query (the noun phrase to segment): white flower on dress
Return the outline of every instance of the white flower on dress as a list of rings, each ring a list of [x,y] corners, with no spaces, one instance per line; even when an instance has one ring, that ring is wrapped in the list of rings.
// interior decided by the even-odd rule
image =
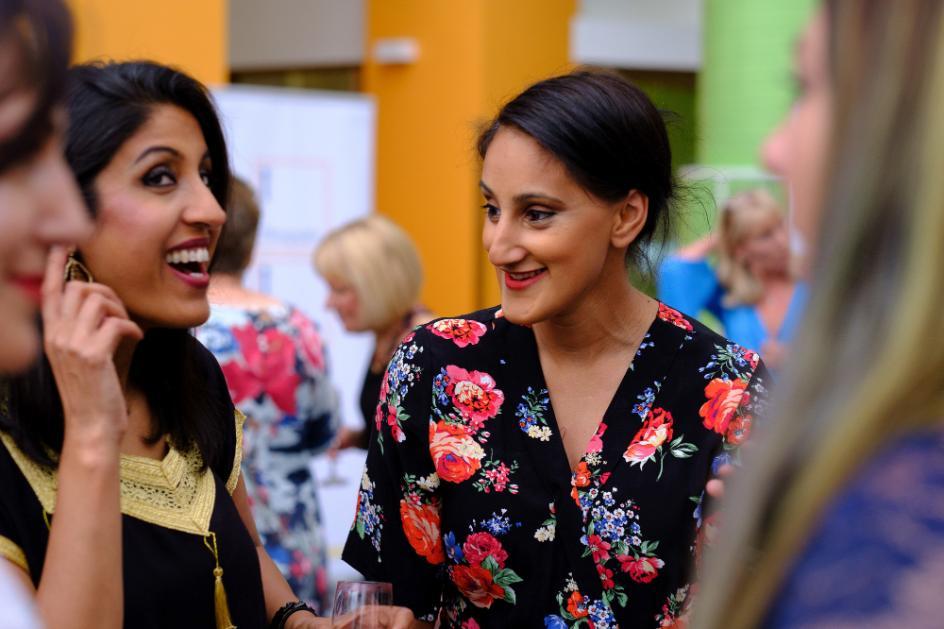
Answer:
[[[537,439],[543,442],[549,442],[552,434],[550,428],[546,426],[531,425],[527,430],[527,434],[530,438]]]
[[[432,492],[438,488],[440,484],[440,480],[437,473],[433,472],[428,477],[422,477],[417,480],[417,484],[424,490],[428,492]]]

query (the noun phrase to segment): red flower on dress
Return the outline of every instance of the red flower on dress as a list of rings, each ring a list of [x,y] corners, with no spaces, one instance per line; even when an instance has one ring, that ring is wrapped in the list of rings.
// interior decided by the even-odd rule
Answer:
[[[587,448],[587,453],[597,453],[602,452],[603,444],[602,436],[607,431],[607,426],[605,423],[601,422],[597,430],[591,438]]]
[[[658,576],[658,572],[664,565],[664,561],[656,557],[642,557],[636,558],[632,556],[621,555],[616,558],[620,561],[622,571],[627,572],[634,581],[645,584],[650,582]]]
[[[324,353],[324,343],[314,324],[298,310],[292,309],[289,321],[298,330],[300,345],[304,356],[307,362],[313,367],[318,370],[324,370],[325,366]]]
[[[221,365],[233,402],[237,404],[246,399],[253,399],[265,392],[282,412],[293,416],[298,408],[295,395],[300,378],[295,369],[295,347],[291,337],[275,329],[268,329],[260,334],[250,323],[245,326],[231,328],[232,332],[241,350],[244,366],[237,360],[230,360]]]
[[[440,516],[438,511],[434,506],[426,504],[416,505],[411,504],[405,500],[400,500],[400,514],[404,532],[408,541],[417,554],[423,557],[431,564],[441,564],[445,558],[440,532]]]
[[[571,592],[571,594],[567,602],[567,611],[576,619],[582,618],[588,616],[589,612],[584,604],[584,596],[578,591]]]
[[[484,450],[469,434],[465,427],[440,420],[438,423],[430,422],[429,431],[429,448],[437,473],[442,480],[455,483],[460,483],[472,477],[481,468],[481,460],[485,455]]]
[[[489,374],[477,371],[467,371],[457,366],[449,365],[445,369],[449,381],[445,389],[446,393],[450,396],[454,405],[463,417],[471,421],[473,425],[480,427],[484,421],[497,415],[504,400],[504,395],[502,391],[496,388],[496,382]]]
[[[474,605],[481,608],[490,608],[494,600],[502,600],[505,596],[505,591],[503,587],[495,582],[490,571],[480,566],[475,565],[471,566],[460,565],[452,567],[450,571],[452,580],[462,595]]]
[[[705,394],[708,399],[700,408],[699,414],[703,419],[703,423],[705,427],[723,436],[727,433],[729,424],[740,405],[748,400],[750,394],[746,392],[748,382],[742,379],[731,380],[713,379],[706,387]]]
[[[432,333],[439,337],[452,340],[459,348],[478,344],[481,337],[485,335],[487,329],[485,325],[477,321],[464,319],[443,319],[429,324],[427,327]]]
[[[658,317],[662,320],[682,329],[690,332],[694,329],[691,323],[678,311],[660,302],[659,304]]]
[[[760,357],[758,353],[752,350],[744,348],[741,348],[740,352],[743,357],[750,365],[751,369],[755,369],[759,363]]]
[[[473,565],[479,565],[488,557],[492,557],[497,563],[500,569],[505,568],[505,563],[508,557],[508,553],[503,548],[499,540],[487,532],[480,532],[469,535],[466,541],[463,545],[463,553],[468,562]]]
[[[735,416],[729,423],[725,438],[726,442],[732,445],[740,445],[747,440],[750,434],[753,421],[753,417],[748,413],[735,414]]]
[[[657,408],[650,411],[646,420],[631,442],[623,456],[625,461],[636,463],[644,463],[649,460],[664,443],[672,438],[673,432],[673,419],[671,413],[661,408]]]
[[[401,443],[405,440],[406,437],[399,424],[397,412],[395,407],[388,404],[387,409],[386,422],[390,429],[393,437],[396,442]],[[381,428],[378,424],[378,430]]]
[[[609,550],[611,549],[611,545],[598,535],[594,534],[586,537],[586,545],[591,552],[594,562],[598,564],[605,563],[610,557]]]
[[[613,571],[598,564],[596,567],[601,580],[602,584],[604,590],[609,590],[615,588],[615,582],[613,579],[614,574]]]

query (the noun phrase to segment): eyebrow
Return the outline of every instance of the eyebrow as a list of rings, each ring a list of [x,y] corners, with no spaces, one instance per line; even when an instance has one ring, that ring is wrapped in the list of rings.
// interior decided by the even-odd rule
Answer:
[[[181,153],[172,147],[164,146],[153,146],[142,152],[134,162],[136,164],[140,162],[148,156],[155,153],[168,153],[175,157],[180,157]]]
[[[525,192],[514,195],[513,200],[517,203],[522,204],[526,202],[543,201],[564,205],[564,202],[559,198],[546,194],[535,192]],[[480,181],[480,186],[483,192],[490,196],[494,197],[495,196],[493,192],[484,182]]]

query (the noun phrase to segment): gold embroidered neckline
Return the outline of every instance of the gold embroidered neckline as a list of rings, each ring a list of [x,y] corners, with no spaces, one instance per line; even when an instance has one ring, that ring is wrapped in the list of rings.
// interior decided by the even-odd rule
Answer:
[[[216,495],[216,486],[212,471],[204,465],[197,449],[182,453],[171,444],[166,455],[160,460],[134,455],[120,455],[120,504],[122,513],[153,524],[192,534],[207,535]],[[0,432],[0,438],[33,490],[46,513],[54,513],[58,485],[56,471],[38,464],[23,453],[7,433]],[[232,472],[226,483],[227,490],[232,493],[238,481],[242,451],[242,425],[245,418],[237,411],[236,418],[236,446]]]

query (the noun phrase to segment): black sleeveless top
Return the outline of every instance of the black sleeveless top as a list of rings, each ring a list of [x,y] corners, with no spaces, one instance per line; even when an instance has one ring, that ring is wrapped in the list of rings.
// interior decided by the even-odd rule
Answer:
[[[226,423],[224,453],[220,463],[203,468],[199,453],[179,451],[171,447],[163,460],[124,455],[121,459],[122,539],[124,594],[124,626],[139,629],[188,628],[215,629],[213,555],[204,543],[210,531],[215,534],[231,618],[240,629],[265,628],[266,618],[260,569],[256,549],[230,495],[238,481],[242,447],[242,416],[235,412],[217,361],[200,345],[196,354],[206,366],[206,392],[219,398],[219,415],[206,420]],[[7,433],[0,433],[0,555],[23,569],[38,587],[50,532],[44,519],[55,520],[56,472],[34,462],[21,451]]]

